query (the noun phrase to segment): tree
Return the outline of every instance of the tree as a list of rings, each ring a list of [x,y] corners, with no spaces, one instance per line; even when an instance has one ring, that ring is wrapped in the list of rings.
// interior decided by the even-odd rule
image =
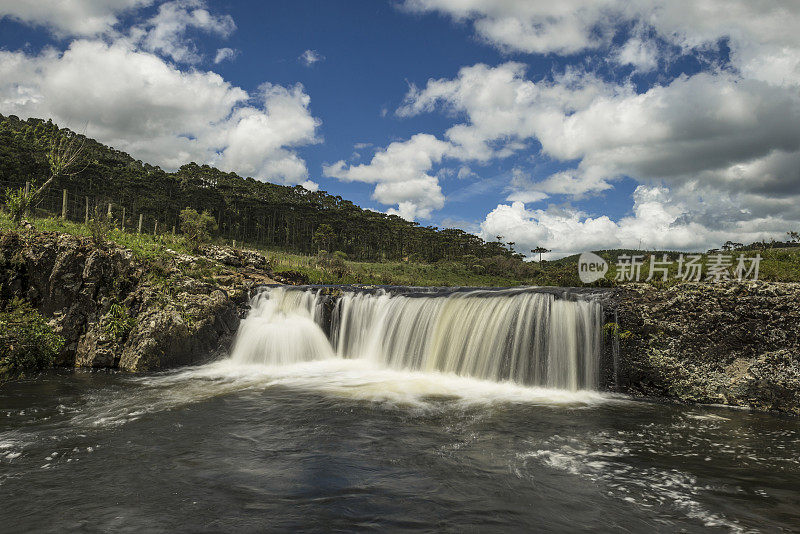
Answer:
[[[735,250],[744,246],[742,243],[740,243],[734,242],[730,240],[725,242],[722,246],[722,250],[724,251],[728,251]]]
[[[543,262],[542,261],[542,254],[551,252],[552,251],[542,246],[538,246],[530,251],[534,254],[539,254],[539,263]]]
[[[85,136],[80,136],[69,130],[57,130],[50,139],[45,153],[50,170],[50,177],[37,189],[33,195],[34,199],[40,197],[52,183],[56,179],[63,176],[70,176],[78,173],[82,170],[78,167],[84,147]]]
[[[326,223],[319,225],[312,238],[317,245],[318,250],[324,247],[324,249],[330,251],[332,242],[336,235],[332,226]]]
[[[201,244],[209,241],[212,233],[218,230],[218,224],[208,211],[199,212],[192,208],[186,208],[180,212],[181,226],[181,231],[194,250],[197,250]]]
[[[792,231],[787,232],[787,233],[790,243],[795,243],[800,242],[800,232]]]

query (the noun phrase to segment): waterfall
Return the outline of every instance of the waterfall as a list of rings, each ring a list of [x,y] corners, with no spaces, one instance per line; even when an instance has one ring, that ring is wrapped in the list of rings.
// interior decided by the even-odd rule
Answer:
[[[317,289],[270,288],[254,297],[252,310],[240,329],[232,358],[240,362],[279,364],[333,357],[366,360],[385,367],[426,372],[441,372],[495,381],[509,381],[521,384],[573,390],[596,388],[601,340],[602,309],[599,303],[589,300],[558,298],[553,293],[528,290],[480,290],[444,293],[403,294],[396,291],[344,291],[337,300],[330,319],[330,343],[323,332],[323,298]]]
[[[320,325],[322,318],[322,304],[317,291],[294,291],[281,288],[276,288],[258,293],[251,300],[251,309],[246,319],[242,321],[234,343],[231,359],[237,363],[255,363],[267,365],[282,365],[337,357]]]

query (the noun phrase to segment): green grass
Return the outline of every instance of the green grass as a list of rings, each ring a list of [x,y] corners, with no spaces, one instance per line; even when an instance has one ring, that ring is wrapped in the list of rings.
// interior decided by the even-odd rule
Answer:
[[[373,262],[354,261],[327,256],[312,256],[244,244],[240,248],[254,250],[266,256],[274,272],[296,271],[306,276],[311,284],[356,284],[422,286],[471,286],[504,287],[526,285],[582,286],[577,271],[578,256],[574,255],[552,261],[528,264],[524,270],[509,271],[504,274],[489,274],[455,261],[442,261],[432,264],[393,261]],[[108,240],[129,249],[138,257],[156,266],[165,265],[174,252],[191,255],[192,246],[180,235],[162,234],[157,236],[112,230],[107,235]],[[761,257],[759,279],[771,281],[800,282],[800,246],[793,248],[777,248],[760,251]],[[648,277],[650,256],[654,254],[659,261],[664,253],[672,260],[677,260],[678,252],[653,252],[629,250],[609,250],[597,252],[611,265],[606,278],[593,284],[597,286],[613,286],[618,256],[635,254],[644,256],[640,279],[644,281]],[[31,220],[37,230],[63,233],[89,237],[91,233],[86,225],[56,218],[36,218]],[[225,269],[210,261],[202,261],[188,271],[184,274],[210,282]],[[0,229],[7,230],[14,228],[9,215],[0,210]],[[666,284],[678,283],[676,262],[672,264]],[[731,255],[735,264],[740,253],[752,258],[756,251],[722,253]],[[709,255],[703,253],[701,262],[704,274],[708,269]],[[504,272],[502,268],[495,268],[493,272]],[[227,244],[218,240],[219,245]]]
[[[761,257],[758,280],[786,282],[800,282],[800,244],[798,247],[784,248],[768,248],[764,250],[721,251],[722,256],[729,256],[732,261],[731,273],[737,264],[739,256],[743,255],[747,258],[753,258],[759,253]],[[645,281],[649,274],[650,257],[655,255],[655,261],[661,261],[665,253],[668,261],[674,262],[669,266],[667,282],[662,282],[660,273],[654,273],[655,283],[671,285],[682,281],[677,275],[677,262],[680,252],[621,250],[609,250],[596,252],[609,263],[609,272],[606,279],[614,279],[617,272],[617,262],[620,256],[627,255],[643,255],[640,280]],[[577,272],[578,255],[574,255],[552,262],[553,266],[557,265],[570,271]],[[713,261],[716,254],[701,253],[702,276],[705,280],[709,265]],[[685,258],[690,254],[698,253],[684,253]]]
[[[532,282],[511,277],[474,273],[465,266],[456,262],[440,262],[433,264],[398,262],[366,262],[332,259],[323,257],[298,254],[245,244],[239,247],[260,252],[269,260],[274,272],[296,271],[306,275],[312,284],[365,284],[388,285],[451,286],[491,286],[496,287],[521,285]],[[110,241],[129,249],[140,259],[156,264],[165,262],[171,255],[170,251],[191,255],[192,246],[180,235],[163,234],[156,236],[149,234],[139,234],[112,229],[105,238]],[[30,221],[39,232],[60,232],[78,236],[91,237],[91,232],[85,224],[54,218],[31,218]],[[207,280],[220,270],[209,263],[197,272],[186,272],[186,274]],[[0,230],[13,230],[13,223],[8,215],[0,210]],[[219,246],[226,243],[218,241]]]
[[[332,262],[325,258],[281,252],[261,251],[270,258],[276,272],[293,270],[306,275],[312,284],[358,284],[381,285],[422,286],[476,286],[499,287],[522,285],[531,282],[508,277],[496,276],[474,273],[464,265],[456,262],[446,262],[442,261],[432,264],[389,261],[381,262],[363,262],[344,260],[340,262]]]

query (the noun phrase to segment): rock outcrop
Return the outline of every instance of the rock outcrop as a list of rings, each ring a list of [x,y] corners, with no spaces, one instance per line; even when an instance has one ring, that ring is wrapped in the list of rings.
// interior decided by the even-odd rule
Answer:
[[[256,285],[274,282],[264,271],[258,271],[256,267],[269,265],[264,257],[256,258],[254,253],[240,254],[218,250],[220,256],[243,259],[240,270],[230,269],[204,258],[174,253],[156,261],[139,260],[131,251],[110,243],[97,245],[87,238],[55,233],[0,233],[0,301],[22,296],[50,320],[52,327],[67,341],[56,363],[62,366],[112,368],[130,371],[148,371],[183,365],[200,363],[227,349],[238,327],[242,306],[246,304],[248,291]]]
[[[686,283],[663,288],[642,284],[629,285],[614,290],[612,307],[616,305],[619,337],[618,373],[617,386],[621,391],[638,395],[673,398],[681,401],[732,405],[800,414],[800,283],[726,282],[722,283]]]

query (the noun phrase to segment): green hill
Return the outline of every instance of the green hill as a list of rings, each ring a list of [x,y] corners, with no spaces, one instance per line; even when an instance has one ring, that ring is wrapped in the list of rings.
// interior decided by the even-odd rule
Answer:
[[[362,209],[351,202],[322,191],[311,192],[299,186],[291,187],[267,183],[225,172],[209,166],[190,163],[171,173],[95,141],[78,135],[84,144],[76,173],[59,177],[41,198],[35,209],[39,228],[87,235],[88,229],[81,226],[88,213],[106,213],[111,204],[112,221],[123,244],[135,243],[121,230],[137,233],[140,220],[144,234],[172,233],[179,225],[180,210],[189,207],[210,213],[219,225],[216,241],[270,252],[277,268],[301,272],[313,283],[375,283],[405,285],[545,285],[580,286],[577,255],[540,263],[528,262],[501,242],[487,242],[462,230],[425,227],[392,215]],[[34,188],[51,176],[48,156],[51,140],[72,133],[45,120],[0,116],[0,192],[21,188],[29,181]],[[760,279],[779,281],[800,281],[800,248],[788,243],[755,243],[729,253],[761,254]],[[644,255],[640,279],[647,279],[650,255],[677,260],[679,252],[643,251],[617,249],[597,252],[611,264],[607,276],[591,285],[600,286],[615,285],[615,265],[621,255]],[[67,221],[44,219],[62,213],[63,190],[67,191]],[[156,236],[145,247],[157,249],[166,245]],[[2,217],[0,227],[11,228],[11,221]],[[677,265],[671,265],[670,279],[677,275]],[[705,269],[709,257],[701,259]]]
[[[145,228],[152,230],[157,220],[163,230],[178,225],[180,211],[187,207],[209,211],[218,222],[220,236],[231,240],[307,254],[316,252],[323,246],[330,251],[342,251],[352,258],[363,260],[395,260],[410,259],[427,262],[466,257],[486,258],[497,256],[520,259],[502,244],[485,241],[461,230],[424,227],[396,216],[362,209],[351,202],[322,191],[311,192],[299,186],[291,187],[267,183],[225,172],[209,166],[190,163],[171,173],[90,139],[85,139],[79,172],[73,175],[60,177],[39,205],[40,212],[61,213],[62,190],[68,190],[68,218],[83,221],[87,199],[91,212],[96,205],[103,209],[111,202],[117,219],[125,208],[125,227],[137,226],[141,214]],[[51,139],[66,132],[49,121],[0,116],[0,189],[23,186],[26,181],[42,184],[50,174],[46,153]],[[323,225],[328,225],[332,232],[317,233]]]

